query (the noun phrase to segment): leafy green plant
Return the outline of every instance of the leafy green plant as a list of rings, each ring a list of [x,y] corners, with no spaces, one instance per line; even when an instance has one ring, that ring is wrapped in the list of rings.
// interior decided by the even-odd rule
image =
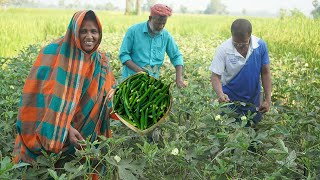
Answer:
[[[150,143],[145,136],[140,136],[127,128],[118,121],[112,121],[113,138],[100,137],[98,141],[86,141],[82,149],[76,151],[71,160],[67,161],[62,167],[55,167],[55,163],[66,158],[66,155],[46,154],[38,158],[38,166],[28,167],[24,164],[13,165],[10,159],[15,137],[15,125],[19,99],[24,81],[39,51],[39,45],[31,45],[24,49],[15,57],[0,57],[0,128],[0,145],[1,155],[8,158],[1,158],[1,174],[0,179],[16,178],[28,176],[32,179],[40,178],[69,179],[80,178],[89,179],[91,173],[97,174],[103,179],[241,179],[320,179],[320,153],[319,90],[320,86],[319,51],[318,45],[319,39],[318,22],[308,19],[268,19],[252,18],[255,34],[260,35],[267,41],[270,52],[271,68],[273,84],[272,105],[270,112],[266,113],[256,130],[244,126],[251,117],[242,118],[242,122],[235,124],[234,113],[226,108],[226,104],[218,104],[210,83],[210,72],[207,68],[210,64],[216,47],[226,38],[230,36],[229,27],[232,17],[186,17],[175,16],[166,27],[174,36],[185,59],[184,78],[188,84],[188,88],[180,89],[173,85],[170,90],[173,97],[173,105],[167,121],[157,128],[157,137]],[[119,78],[121,70],[121,65],[118,59],[118,52],[126,27],[144,18],[132,19],[116,14],[106,14],[108,25],[105,26],[101,49],[108,52],[115,77]],[[175,70],[167,56],[161,70],[161,76],[165,82],[175,82]],[[44,24],[46,32],[50,32],[50,26]],[[59,34],[59,30],[53,30],[52,36]],[[184,22],[182,26],[177,26],[178,21]],[[255,151],[249,150],[250,146],[255,146]],[[25,10],[17,10],[21,14]],[[44,42],[45,37],[39,41]],[[63,15],[65,20],[68,16]]]
[[[1,165],[0,170],[0,179],[5,179],[9,180],[10,179],[14,179],[20,177],[22,170],[22,168],[27,166],[30,164],[25,163],[13,164],[10,157],[6,156],[3,158],[0,156],[1,157],[0,160]]]

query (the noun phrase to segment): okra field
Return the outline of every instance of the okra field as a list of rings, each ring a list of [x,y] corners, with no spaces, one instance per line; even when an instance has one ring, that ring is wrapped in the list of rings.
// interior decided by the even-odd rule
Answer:
[[[265,40],[268,45],[272,78],[272,105],[270,110],[258,125],[257,131],[251,128],[243,127],[251,117],[242,118],[243,123],[234,123],[233,111],[220,116],[226,105],[218,103],[210,82],[211,73],[208,69],[218,45],[230,37],[230,24],[238,17],[226,16],[174,14],[168,20],[166,27],[176,41],[185,60],[184,79],[189,85],[181,90],[174,85],[170,89],[173,99],[172,109],[165,122],[160,125],[154,133],[154,143],[149,143],[146,136],[141,136],[131,130],[118,121],[111,121],[113,137],[108,139],[102,136],[100,141],[91,142],[87,141],[85,148],[76,152],[76,157],[62,168],[55,168],[54,163],[64,157],[59,154],[45,154],[37,159],[38,165],[27,168],[27,164],[13,164],[11,159],[16,133],[15,126],[19,100],[24,82],[41,47],[64,34],[75,10],[43,9],[0,9],[0,157],[0,179],[19,179],[24,176],[28,179],[45,179],[51,177],[58,180],[79,178],[90,179],[90,173],[103,173],[102,179],[123,179],[127,180],[140,179],[252,179],[320,179],[320,21],[297,15],[293,15],[271,18],[245,17],[251,21],[253,28],[253,34]],[[100,50],[107,52],[110,56],[113,72],[119,84],[121,65],[118,55],[122,39],[129,26],[147,20],[148,14],[137,16],[124,15],[120,12],[96,11],[104,29]],[[161,70],[161,78],[175,83],[175,71],[167,56]],[[252,152],[247,149],[251,142],[256,142],[256,152]]]

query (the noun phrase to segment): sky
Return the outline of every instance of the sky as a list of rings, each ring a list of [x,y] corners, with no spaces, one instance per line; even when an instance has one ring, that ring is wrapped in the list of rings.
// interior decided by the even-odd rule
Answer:
[[[231,14],[236,12],[240,13],[244,8],[248,14],[254,12],[265,12],[269,14],[277,15],[280,9],[292,9],[297,8],[306,15],[310,17],[310,13],[313,9],[312,2],[314,0],[221,0],[222,4],[226,5],[227,9]],[[194,11],[199,10],[205,10],[206,7],[210,0],[157,0],[158,3],[162,3],[166,4],[170,6],[175,10],[179,10],[180,5],[184,5],[190,10]],[[79,0],[83,3],[96,4],[101,4],[106,2],[110,2],[121,9],[124,9],[125,5],[125,0]],[[47,4],[57,4],[59,0],[37,0]],[[146,0],[142,0],[144,5]],[[73,0],[64,0],[67,2]]]

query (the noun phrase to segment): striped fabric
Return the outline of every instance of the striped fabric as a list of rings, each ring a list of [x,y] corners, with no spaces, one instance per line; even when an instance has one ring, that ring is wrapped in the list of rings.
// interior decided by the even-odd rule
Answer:
[[[41,150],[54,153],[58,153],[72,147],[68,142],[68,132],[71,126],[78,130],[84,138],[91,136],[92,141],[99,135],[111,136],[110,130],[107,125],[109,120],[108,115],[111,109],[111,102],[109,96],[113,91],[115,84],[115,80],[110,68],[109,62],[106,55],[97,51],[102,35],[102,25],[96,16],[100,33],[100,39],[98,45],[94,48],[90,54],[85,53],[81,48],[79,36],[79,30],[84,17],[88,10],[75,13],[64,36],[56,40],[42,49],[39,54],[24,85],[16,124],[17,134],[14,151],[14,163],[23,162],[34,163],[36,157],[41,154]]]

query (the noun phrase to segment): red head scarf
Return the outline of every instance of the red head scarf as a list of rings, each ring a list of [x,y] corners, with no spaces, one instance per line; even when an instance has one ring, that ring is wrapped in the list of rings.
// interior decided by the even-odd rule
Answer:
[[[162,4],[156,4],[150,8],[150,16],[156,16],[154,15],[163,16],[171,16],[172,14],[172,9],[166,5]]]

